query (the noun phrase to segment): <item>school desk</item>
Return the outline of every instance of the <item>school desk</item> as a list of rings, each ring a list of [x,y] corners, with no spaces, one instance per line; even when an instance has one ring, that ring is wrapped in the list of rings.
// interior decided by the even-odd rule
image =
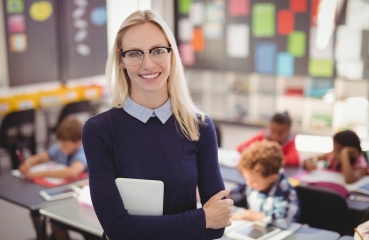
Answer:
[[[342,237],[337,240],[354,240],[353,236],[342,236]]]
[[[0,177],[0,198],[14,204],[27,209],[37,212],[40,208],[45,206],[49,206],[65,201],[65,199],[53,201],[47,201],[39,195],[39,191],[47,188],[44,187],[27,180],[22,179],[15,177],[9,172],[4,172]],[[45,229],[45,222],[38,218],[37,240],[44,240],[46,236],[43,236],[42,229]]]
[[[92,207],[82,205],[74,198],[70,198],[66,200],[57,204],[43,207],[40,209],[40,213],[45,216],[52,219],[59,221],[75,228],[77,228],[97,236],[102,236],[103,230]],[[316,239],[333,240],[337,240],[340,234],[330,231],[306,227],[301,227],[296,233],[288,237],[287,240],[307,240]]]

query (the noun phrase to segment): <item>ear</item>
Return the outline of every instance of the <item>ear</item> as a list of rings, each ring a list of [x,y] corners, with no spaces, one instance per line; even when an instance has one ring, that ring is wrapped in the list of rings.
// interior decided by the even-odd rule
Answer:
[[[269,182],[271,182],[271,183],[276,181],[278,177],[278,174],[273,174],[269,176],[268,177]]]

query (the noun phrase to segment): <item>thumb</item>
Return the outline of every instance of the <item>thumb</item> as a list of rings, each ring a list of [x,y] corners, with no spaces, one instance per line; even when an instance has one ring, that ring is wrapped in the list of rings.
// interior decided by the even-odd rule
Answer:
[[[212,200],[220,200],[227,196],[229,194],[230,190],[226,189],[228,190],[223,190],[219,192],[212,197]]]

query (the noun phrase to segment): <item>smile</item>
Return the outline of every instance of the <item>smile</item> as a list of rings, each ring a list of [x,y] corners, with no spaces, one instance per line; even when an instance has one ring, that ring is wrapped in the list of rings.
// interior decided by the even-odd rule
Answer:
[[[160,73],[156,73],[156,74],[142,75],[138,75],[141,77],[147,79],[152,79],[157,77],[161,74]]]

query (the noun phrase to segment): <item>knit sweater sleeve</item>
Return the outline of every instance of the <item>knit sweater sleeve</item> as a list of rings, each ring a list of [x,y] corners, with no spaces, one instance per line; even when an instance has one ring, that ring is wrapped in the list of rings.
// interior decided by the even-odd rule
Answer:
[[[210,231],[206,229],[205,214],[203,209],[190,210],[183,213],[159,216],[138,216],[129,214],[125,208],[116,186],[115,183],[116,174],[113,156],[113,132],[106,118],[94,117],[86,122],[83,128],[83,133],[82,138],[89,169],[91,197],[95,211],[105,233],[110,240],[121,239],[155,239],[207,239],[210,235],[216,238],[220,238],[222,234],[221,230]],[[210,161],[203,157],[211,151],[214,151],[214,147],[213,146],[200,151],[199,156],[204,159],[204,163],[200,163],[201,172],[208,172],[215,171],[212,178],[208,179],[204,176],[199,179],[199,187],[201,196],[204,201],[209,198],[212,194],[223,188],[219,170],[215,163],[216,151],[209,157]],[[209,170],[205,170],[205,166],[209,161]]]
[[[200,138],[197,144],[198,173],[198,183],[200,198],[203,206],[213,195],[225,189],[223,180],[221,175],[218,161],[218,157],[215,127],[214,127],[213,123],[209,117],[206,117],[205,123],[202,125],[200,133]],[[224,228],[220,229],[206,229],[206,237],[211,239],[220,238],[224,232]]]

